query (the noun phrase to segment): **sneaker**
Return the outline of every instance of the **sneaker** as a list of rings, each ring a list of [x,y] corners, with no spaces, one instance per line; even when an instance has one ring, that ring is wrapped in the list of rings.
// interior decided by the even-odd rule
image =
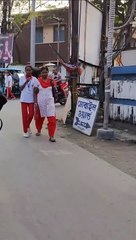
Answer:
[[[31,136],[32,132],[30,128],[29,129],[28,127],[28,132]]]
[[[29,138],[29,133],[25,133],[23,134],[24,138]]]
[[[55,138],[54,137],[50,137],[49,140],[51,142],[56,142]]]

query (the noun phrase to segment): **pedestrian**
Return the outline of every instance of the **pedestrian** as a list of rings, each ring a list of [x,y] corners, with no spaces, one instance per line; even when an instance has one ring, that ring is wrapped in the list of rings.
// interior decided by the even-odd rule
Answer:
[[[77,79],[80,75],[81,77],[82,71],[81,67],[79,63],[75,63],[74,58],[72,57],[70,57],[70,59],[68,63],[66,63],[61,59],[59,59],[60,62],[66,70],[68,75],[68,84],[70,88],[71,94],[73,90],[72,89],[72,82],[76,80],[74,79],[78,80]]]
[[[48,120],[48,129],[49,141],[54,142],[56,141],[54,137],[54,136],[56,129],[56,121],[55,106],[53,94],[54,85],[54,81],[48,76],[49,71],[47,66],[41,68],[41,77],[38,78],[39,82],[39,87],[37,88],[35,88],[35,107],[36,111],[35,118],[35,124],[37,131],[36,136],[40,136],[41,134],[42,127],[45,119],[46,116]]]
[[[70,63],[66,63],[61,59],[59,60],[60,62],[66,70],[68,75],[68,86],[71,93],[71,111],[70,111],[73,118],[74,116],[74,112],[76,111],[74,111],[76,107],[77,96],[76,92],[77,94],[77,87],[76,82],[77,82],[79,77],[81,76],[82,72],[82,70],[80,64],[76,62],[74,58],[71,55],[69,62]]]
[[[21,103],[22,117],[23,128],[24,134],[22,135],[26,138],[28,138],[30,135],[31,134],[30,125],[34,115],[34,87],[39,85],[38,79],[33,76],[32,75],[32,70],[33,70],[31,66],[27,65],[25,68],[25,75],[23,76],[21,76],[19,84],[20,86],[21,94],[20,99]]]
[[[52,79],[56,81],[57,84],[59,82],[60,84],[62,79],[61,78],[61,74],[59,72],[58,68],[55,66],[53,69],[52,74],[51,75]]]
[[[13,81],[12,77],[10,73],[10,71],[6,70],[5,73],[5,83],[6,93],[7,99],[16,99],[16,98],[13,93],[12,90],[13,85]]]
[[[79,63],[75,63],[74,58],[72,57],[70,57],[69,63],[65,63],[62,59],[59,59],[60,63],[63,65],[66,70],[70,75],[79,76],[81,75],[82,71]]]
[[[5,85],[5,81],[3,72],[0,72],[0,91],[4,94]]]

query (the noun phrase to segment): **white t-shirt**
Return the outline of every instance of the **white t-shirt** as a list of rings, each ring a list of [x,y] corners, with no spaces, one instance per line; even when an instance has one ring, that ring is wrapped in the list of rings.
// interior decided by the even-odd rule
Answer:
[[[31,103],[35,102],[34,101],[34,93],[33,91],[34,87],[39,87],[39,82],[37,78],[33,77],[31,78],[33,79],[29,80],[29,81],[25,86],[23,90],[21,92],[20,102]],[[20,87],[21,86],[26,82],[26,78],[25,76],[21,76],[19,83]]]
[[[10,75],[6,76],[8,75],[5,75],[5,87],[8,88],[6,87],[11,87],[12,89],[13,81],[12,76]]]

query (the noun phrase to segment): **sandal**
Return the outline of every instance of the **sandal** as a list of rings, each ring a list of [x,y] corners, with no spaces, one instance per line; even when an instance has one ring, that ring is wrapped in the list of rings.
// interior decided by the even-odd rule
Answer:
[[[37,132],[35,135],[37,136],[41,136],[41,132]]]

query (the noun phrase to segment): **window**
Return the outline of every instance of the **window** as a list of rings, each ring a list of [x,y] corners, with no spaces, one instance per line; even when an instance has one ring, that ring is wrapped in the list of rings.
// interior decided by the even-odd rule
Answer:
[[[43,27],[39,27],[37,28],[36,29],[36,43],[43,43]]]
[[[60,26],[59,29],[59,33],[58,30],[58,26],[55,26],[54,29],[54,42],[63,41],[65,41],[65,27],[64,26]],[[59,34],[59,38],[58,40],[58,36]]]

